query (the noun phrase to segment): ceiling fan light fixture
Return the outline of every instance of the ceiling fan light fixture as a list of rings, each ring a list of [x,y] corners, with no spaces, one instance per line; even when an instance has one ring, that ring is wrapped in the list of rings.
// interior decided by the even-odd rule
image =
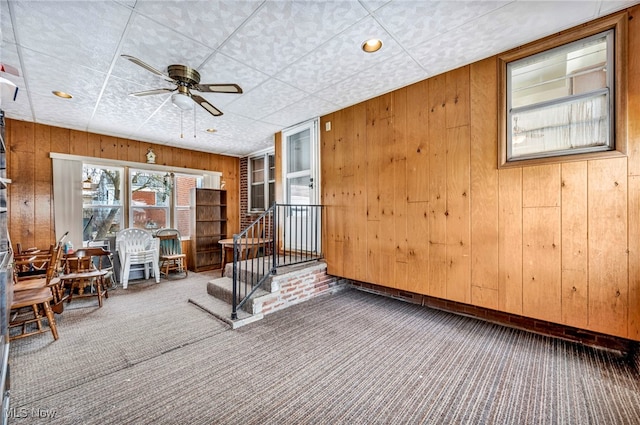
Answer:
[[[371,39],[364,41],[361,47],[364,52],[368,53],[372,53],[376,52],[381,49],[382,45],[382,40],[373,38],[375,39]]]
[[[183,110],[191,110],[193,107],[193,102],[189,95],[178,92],[173,94],[171,98],[173,105]]]

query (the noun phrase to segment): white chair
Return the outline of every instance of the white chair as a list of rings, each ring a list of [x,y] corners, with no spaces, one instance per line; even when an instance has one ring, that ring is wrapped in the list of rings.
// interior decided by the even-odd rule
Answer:
[[[150,265],[157,284],[160,282],[159,257],[159,247],[158,240],[153,237],[151,233],[145,230],[136,228],[128,228],[118,232],[116,236],[116,246],[121,264],[120,279],[124,289],[127,289],[129,277],[132,265],[142,265],[144,269],[144,273],[145,279],[149,279]]]

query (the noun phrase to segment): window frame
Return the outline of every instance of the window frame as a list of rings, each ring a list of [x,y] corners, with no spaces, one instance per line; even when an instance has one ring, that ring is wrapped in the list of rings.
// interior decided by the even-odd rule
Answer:
[[[498,168],[504,168],[614,157],[626,156],[627,148],[627,94],[626,90],[627,66],[627,30],[628,12],[623,12],[606,17],[528,44],[512,50],[499,56],[498,61]],[[562,151],[558,153],[542,153],[534,158],[520,158],[509,160],[508,156],[511,138],[510,113],[508,109],[508,81],[507,64],[525,58],[549,51],[604,32],[613,29],[613,60],[615,69],[612,77],[613,113],[610,118],[611,148],[607,150],[580,151],[569,153]]]
[[[166,205],[159,205],[155,204],[151,205],[138,206],[133,204],[133,183],[134,173],[143,173],[159,175],[164,181],[165,177],[164,173],[161,171],[142,168],[127,167],[127,193],[128,225],[129,229],[134,227],[135,218],[134,209],[139,208],[147,210],[164,210],[166,218],[166,226],[159,226],[151,228],[143,228],[147,230],[156,231],[164,227],[168,228],[173,227],[172,203],[171,199],[173,195],[173,181],[168,189],[165,183],[165,189],[170,192],[167,197]],[[158,194],[156,191],[149,191],[155,194],[156,199]]]
[[[123,198],[127,191],[125,188],[126,168],[118,165],[109,165],[102,163],[98,164],[90,161],[83,161],[82,166],[83,174],[85,168],[105,169],[117,171],[120,175],[119,189],[120,195],[119,204],[86,204],[82,203],[82,216],[84,217],[85,210],[92,209],[101,209],[99,210],[115,209],[119,210],[119,216],[120,218],[118,222],[120,229],[124,228],[126,208],[125,210],[126,201]],[[85,189],[83,180],[82,194],[83,198]],[[84,240],[84,234],[82,236]]]
[[[258,155],[253,155],[248,157],[247,172],[248,176],[247,181],[247,205],[248,213],[260,213],[267,210],[275,200],[269,199],[269,185],[273,183],[275,188],[276,177],[275,166],[275,153],[272,149],[268,151]],[[264,181],[262,182],[264,194],[264,205],[261,207],[252,206],[252,189],[254,185],[253,180],[253,164],[254,160],[262,158],[264,163],[263,170]],[[274,160],[274,167],[273,179],[269,179],[271,167],[269,160],[272,156]]]

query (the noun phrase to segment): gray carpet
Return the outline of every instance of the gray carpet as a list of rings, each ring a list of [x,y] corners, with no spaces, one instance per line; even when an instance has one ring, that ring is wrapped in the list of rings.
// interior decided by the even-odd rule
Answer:
[[[234,331],[186,301],[192,294],[205,290],[210,275],[193,273],[189,279],[131,286],[127,291],[119,290],[98,309],[85,299],[59,316],[60,339],[54,343],[48,333],[12,343],[12,412],[27,417],[10,419],[10,423],[103,424],[485,424],[640,424],[640,384],[636,365],[613,353],[494,325],[353,290],[324,296],[268,316],[263,320]],[[56,413],[54,418],[35,418],[38,408],[42,415]]]

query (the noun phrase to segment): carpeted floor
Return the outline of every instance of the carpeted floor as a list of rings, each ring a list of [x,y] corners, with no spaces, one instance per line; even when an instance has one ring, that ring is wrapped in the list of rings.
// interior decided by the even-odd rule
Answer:
[[[74,301],[59,318],[60,339],[54,343],[49,333],[11,343],[11,424],[19,424],[473,424],[640,424],[640,380],[635,365],[615,354],[352,290],[324,296],[268,316],[262,321],[234,330],[186,301],[192,294],[204,291],[211,274],[190,274],[190,279],[131,285],[127,291],[117,289],[99,310],[94,300]]]

